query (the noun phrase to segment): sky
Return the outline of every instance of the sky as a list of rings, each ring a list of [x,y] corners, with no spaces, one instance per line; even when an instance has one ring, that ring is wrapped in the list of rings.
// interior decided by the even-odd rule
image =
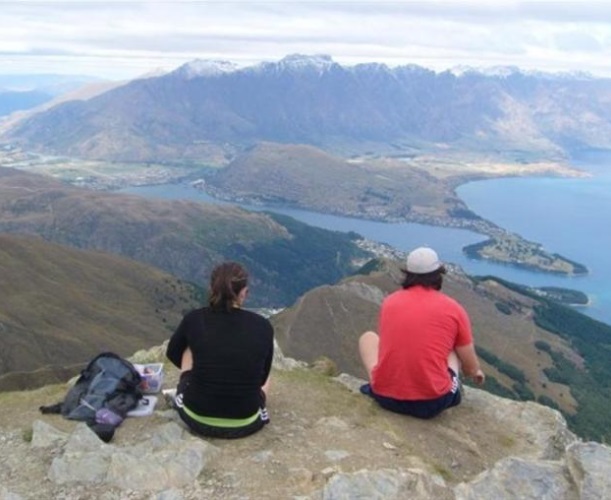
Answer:
[[[0,0],[0,74],[26,74],[39,73],[84,74],[110,79],[133,78],[159,69],[171,70],[193,59],[227,60],[243,67],[263,61],[276,61],[289,54],[327,54],[343,66],[377,61],[392,66],[416,64],[440,71],[459,66],[483,68],[504,65],[516,66],[523,69],[547,71],[581,71],[601,76],[611,76],[611,1],[572,1],[506,2],[501,0],[445,1],[246,1],[24,1]]]

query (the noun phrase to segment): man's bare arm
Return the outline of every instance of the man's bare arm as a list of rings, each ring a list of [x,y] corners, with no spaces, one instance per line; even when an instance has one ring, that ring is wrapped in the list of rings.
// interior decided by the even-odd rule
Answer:
[[[460,361],[462,370],[465,376],[472,378],[475,383],[479,385],[483,384],[485,380],[485,376],[480,367],[479,361],[473,343],[462,346],[459,346],[455,348],[456,353]]]

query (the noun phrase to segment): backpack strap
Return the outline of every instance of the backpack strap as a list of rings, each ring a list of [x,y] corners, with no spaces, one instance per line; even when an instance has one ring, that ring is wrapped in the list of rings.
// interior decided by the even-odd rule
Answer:
[[[52,405],[42,406],[39,407],[40,412],[43,414],[60,414],[62,410],[62,402],[59,402]]]

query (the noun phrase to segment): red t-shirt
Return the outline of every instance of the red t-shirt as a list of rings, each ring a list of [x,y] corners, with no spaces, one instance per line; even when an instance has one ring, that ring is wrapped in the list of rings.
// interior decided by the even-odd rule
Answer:
[[[419,286],[415,286],[389,294],[382,304],[379,321],[379,333],[380,339],[378,361],[372,372],[372,388],[376,394],[400,400],[414,401],[435,399],[449,392],[451,388],[447,360],[450,353],[458,346],[468,345],[473,342],[470,321],[466,312],[460,304],[440,291]]]

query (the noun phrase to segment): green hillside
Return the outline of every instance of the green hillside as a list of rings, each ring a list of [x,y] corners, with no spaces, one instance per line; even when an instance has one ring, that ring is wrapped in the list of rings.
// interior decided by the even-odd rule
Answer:
[[[608,362],[609,353],[611,349],[611,326],[591,318],[574,309],[529,291],[527,287],[510,283],[495,277],[476,278],[476,282],[487,280],[493,280],[503,286],[516,291],[535,300],[532,310],[533,322],[540,328],[555,334],[569,344],[571,348],[579,356],[573,356],[543,340],[536,341],[535,345],[539,354],[548,356],[552,361],[552,366],[544,368],[543,372],[548,382],[566,385],[577,402],[578,411],[566,413],[568,421],[578,433],[586,437],[599,440],[610,438],[611,410],[608,403],[611,398],[611,368]],[[550,400],[546,398],[538,398],[541,403],[549,404]],[[510,396],[516,397],[515,391]]]

